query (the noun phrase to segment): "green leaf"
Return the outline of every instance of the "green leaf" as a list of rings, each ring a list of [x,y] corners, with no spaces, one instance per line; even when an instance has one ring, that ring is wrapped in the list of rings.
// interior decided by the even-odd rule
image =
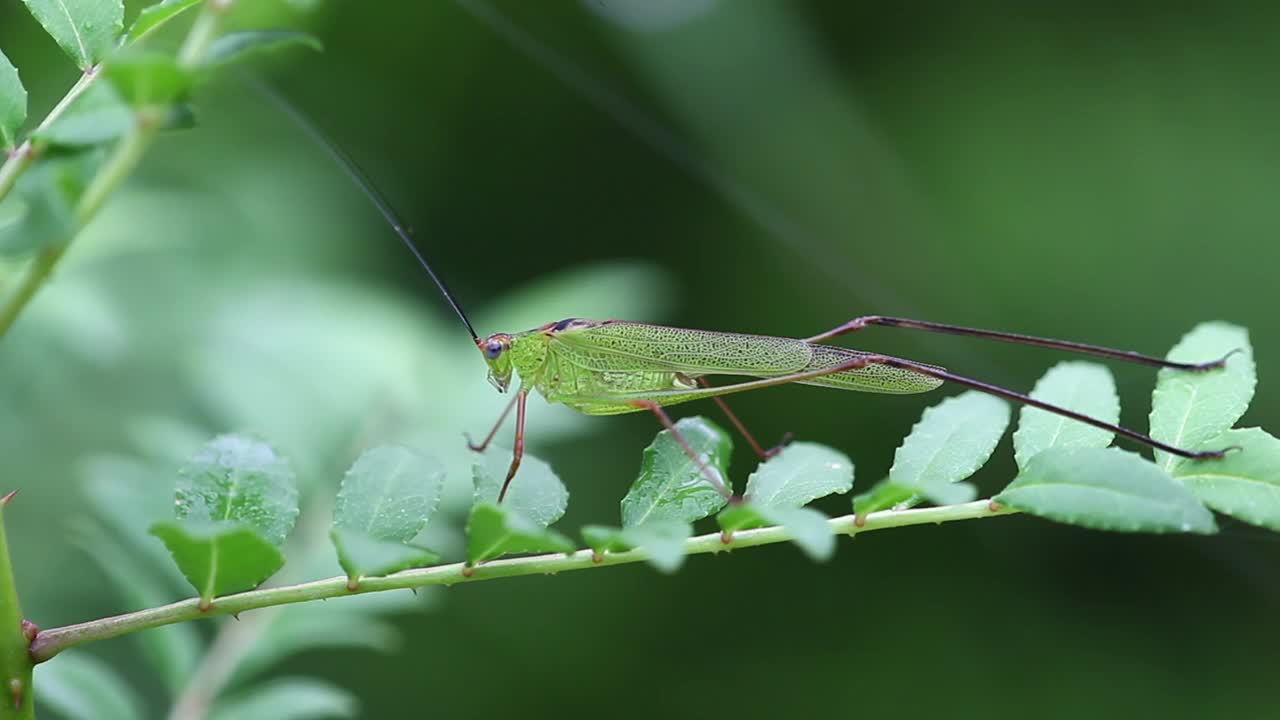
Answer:
[[[622,552],[636,548],[643,549],[647,554],[647,561],[661,572],[672,573],[679,569],[685,558],[685,541],[692,537],[693,529],[689,523],[673,520],[657,520],[629,528],[613,528],[595,525],[582,527],[581,533],[588,545],[597,552]]]
[[[989,459],[1009,423],[1009,407],[1004,401],[975,391],[971,391],[947,399],[923,412],[922,417],[896,452],[889,478],[895,485],[913,490],[940,504],[952,504],[970,501],[977,495],[973,485],[959,483],[974,473]]]
[[[1256,372],[1247,330],[1224,323],[1203,323],[1192,330],[1166,355],[1169,360],[1194,363],[1212,361],[1238,349],[1226,362],[1225,368],[1198,372],[1164,369],[1159,372],[1150,415],[1151,437],[1179,448],[1194,448],[1230,429],[1244,413],[1252,399],[1256,383]],[[1168,472],[1181,458],[1157,450],[1155,457],[1158,465]]]
[[[23,0],[32,14],[43,28],[76,63],[83,71],[99,63],[112,48],[123,27],[124,8],[122,0]]]
[[[338,493],[334,513],[334,526],[346,530],[359,532],[373,539],[403,543],[410,541],[421,531],[438,507],[444,478],[442,466],[433,459],[400,445],[387,445],[374,448],[362,454],[346,474]]]
[[[330,537],[337,551],[340,564],[349,578],[378,577],[410,568],[427,566],[439,562],[440,556],[428,549],[402,542],[376,539],[363,532],[335,526],[331,531]]]
[[[0,208],[14,215],[0,225],[0,256],[20,256],[45,247],[65,243],[74,235],[76,224],[75,207],[101,159],[100,153],[92,152],[50,157],[39,163],[18,180],[15,194],[6,199]]]
[[[17,143],[17,133],[25,121],[27,112],[27,92],[22,84],[17,70],[0,50],[0,150],[12,149]]]
[[[887,478],[874,485],[869,491],[853,497],[853,512],[863,515],[896,507],[909,507],[917,504],[923,499],[913,489],[900,486],[895,484]]]
[[[136,123],[136,115],[109,83],[95,83],[68,108],[67,112],[47,127],[33,133],[33,137],[55,146],[76,147],[99,145],[116,139],[133,129]]]
[[[215,598],[256,587],[278,570],[284,564],[284,556],[275,545],[253,528],[242,525],[193,521],[162,521],[151,526],[151,532],[164,542],[177,565],[206,605]]]
[[[622,523],[624,528],[631,527],[658,520],[676,520],[690,523],[713,514],[725,505],[726,499],[711,483],[668,430],[662,430],[644,451],[640,475],[621,502]],[[728,467],[733,441],[721,428],[702,417],[691,417],[679,420],[675,426],[690,446],[721,479],[728,486]]]
[[[568,504],[568,490],[547,463],[525,452],[518,474],[513,479],[501,507],[520,514],[534,523],[544,527],[553,523],[563,516]],[[510,451],[492,445],[487,453],[477,456],[473,466],[474,494],[474,504],[495,503],[508,470],[511,456]]]
[[[777,455],[761,464],[748,478],[743,499],[756,507],[800,507],[828,494],[848,492],[852,488],[854,476],[854,465],[848,456],[833,449],[813,443],[797,442],[788,446]]]
[[[209,716],[210,720],[314,720],[355,717],[357,713],[357,702],[349,693],[327,682],[308,678],[280,678],[218,701],[214,706]]]
[[[439,463],[403,446],[389,445],[371,449],[360,456],[344,478],[334,511],[334,527],[329,536],[337,550],[340,563],[349,578],[384,575],[411,567],[417,567],[437,562],[440,556],[424,548],[408,544],[423,528],[438,506],[443,485],[444,473]]]
[[[205,61],[205,66],[219,66],[240,61],[253,54],[267,52],[272,52],[291,47],[307,47],[318,52],[323,51],[323,46],[319,39],[307,33],[291,30],[274,29],[270,30],[251,30],[231,32],[217,38],[211,45]]]
[[[212,440],[180,470],[176,498],[176,514],[179,520],[208,523],[236,523],[252,528],[273,545],[280,545],[292,529],[298,514],[298,496],[293,472],[288,463],[267,443],[242,435],[223,435]]]
[[[812,559],[819,562],[829,560],[835,552],[835,537],[826,515],[812,508],[784,506],[762,507],[744,503],[730,506],[717,516],[717,521],[725,532],[730,532],[770,525],[779,525],[785,528],[792,542]]]
[[[505,506],[482,502],[473,507],[467,525],[467,561],[472,564],[483,562],[510,553],[562,552],[569,553],[575,549],[573,543],[566,537]]]
[[[1206,534],[1217,532],[1212,515],[1187,488],[1155,465],[1137,455],[1114,448],[1053,448],[1036,455],[1014,481],[993,500],[1010,507],[1061,522],[1098,529],[1137,532],[1192,532]]]
[[[1111,373],[1101,365],[1079,361],[1060,363],[1049,370],[1036,384],[1031,396],[1036,399],[1057,405],[1114,424],[1119,421],[1120,405]],[[1018,428],[1013,435],[1016,462],[1023,469],[1031,458],[1040,452],[1051,447],[1107,447],[1111,442],[1115,433],[1033,407],[1024,406],[1020,411]]]
[[[1248,428],[1229,431],[1205,443],[1201,449],[1239,447],[1222,458],[1199,460],[1183,459],[1173,467],[1173,476],[1187,486],[1200,500],[1213,509],[1252,524],[1280,531],[1280,441],[1259,428]]]
[[[135,720],[146,716],[143,705],[138,697],[112,666],[85,652],[61,653],[48,662],[36,666],[33,683],[38,693],[37,700],[42,710],[49,708],[68,718],[93,718],[97,720]]]
[[[157,51],[131,51],[113,57],[106,67],[106,76],[127,103],[136,107],[168,104],[186,95],[194,81],[194,75],[179,65],[175,56]]]
[[[201,0],[163,0],[141,10],[127,34],[127,41],[132,44],[172,20],[185,11],[200,4]]]

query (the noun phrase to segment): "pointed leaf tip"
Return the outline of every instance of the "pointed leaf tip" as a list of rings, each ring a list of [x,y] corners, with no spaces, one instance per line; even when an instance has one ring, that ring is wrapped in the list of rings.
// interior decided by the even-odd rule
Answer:
[[[1185,532],[1211,534],[1217,530],[1212,514],[1188,488],[1152,463],[1135,454],[1115,448],[1053,448],[1037,454],[1012,483],[992,500],[1002,505],[1064,523],[1104,530],[1135,532]]]
[[[1202,460],[1183,459],[1174,466],[1172,475],[1189,488],[1202,501],[1213,509],[1252,524],[1280,531],[1280,440],[1258,428],[1233,429],[1205,443],[1201,449],[1235,446],[1241,448],[1221,458]]]
[[[1230,429],[1248,408],[1256,388],[1256,369],[1247,329],[1219,321],[1200,324],[1181,339],[1167,355],[1168,360],[1187,363],[1207,362],[1226,356],[1224,367],[1202,371],[1163,369],[1159,371],[1150,414],[1151,437],[1179,448],[1195,448]],[[1155,454],[1157,465],[1170,472],[1182,458],[1158,450]]]
[[[0,507],[7,506],[12,500],[19,492],[19,489],[15,489],[10,491],[0,498]]]

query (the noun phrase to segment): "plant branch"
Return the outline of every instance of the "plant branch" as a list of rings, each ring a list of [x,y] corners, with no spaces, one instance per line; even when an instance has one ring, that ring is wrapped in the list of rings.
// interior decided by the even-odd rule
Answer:
[[[75,209],[74,226],[69,236],[42,249],[28,266],[25,274],[14,289],[0,304],[0,338],[5,335],[39,289],[49,278],[71,243],[97,214],[109,196],[137,166],[159,129],[161,115],[158,108],[140,108],[135,126],[118,141],[110,156],[89,183]],[[233,0],[207,0],[178,53],[178,63],[189,70],[198,66],[216,36],[220,20]],[[28,140],[14,152],[0,170],[0,199],[4,196],[38,153],[39,145]],[[57,118],[92,82],[98,68],[90,68],[37,129],[41,129]]]
[[[15,496],[11,493],[0,498],[0,682],[4,683],[0,697],[0,717],[21,719],[34,718],[34,706],[31,688],[34,663],[28,652],[28,638],[25,632],[22,613],[11,563],[3,521],[5,506]]]
[[[0,167],[0,199],[4,198],[12,189],[18,178],[44,149],[44,143],[30,137],[10,152],[7,159]],[[99,66],[92,66],[85,70],[77,81],[32,132],[36,134],[45,129],[62,116],[75,100],[79,98],[92,84],[99,74]]]
[[[409,570],[383,577],[362,579],[354,590],[348,588],[348,578],[344,575],[300,584],[249,591],[217,598],[208,610],[202,611],[196,598],[98,620],[41,631],[29,649],[35,662],[42,662],[71,647],[155,627],[216,615],[237,614],[248,610],[363,593],[441,585],[527,575],[537,575],[640,562],[649,558],[643,548],[624,552],[599,554],[590,550],[496,560],[473,566],[459,563]],[[881,511],[864,516],[846,515],[828,521],[834,533],[850,535],[887,528],[985,518],[1017,512],[986,499],[963,504],[919,509]],[[785,542],[792,538],[782,526],[771,526],[735,532],[731,535],[712,533],[690,538],[684,542],[686,556]]]

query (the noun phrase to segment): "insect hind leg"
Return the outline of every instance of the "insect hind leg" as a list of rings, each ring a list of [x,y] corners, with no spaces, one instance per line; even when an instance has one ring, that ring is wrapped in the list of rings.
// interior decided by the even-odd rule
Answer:
[[[664,427],[669,431],[684,451],[695,463],[714,488],[727,500],[735,503],[738,499],[729,489],[722,478],[696,453],[676,427],[674,423],[659,403],[649,400],[633,400],[629,403],[635,407],[651,410]]]
[[[794,434],[790,432],[785,432],[779,442],[770,448],[766,449],[760,444],[737,415],[730,408],[723,398],[715,396],[711,398],[720,408],[739,432],[746,440],[754,452],[762,461],[767,460],[780,452],[793,440]],[[712,384],[704,377],[697,377],[696,382],[704,388],[712,388]]]

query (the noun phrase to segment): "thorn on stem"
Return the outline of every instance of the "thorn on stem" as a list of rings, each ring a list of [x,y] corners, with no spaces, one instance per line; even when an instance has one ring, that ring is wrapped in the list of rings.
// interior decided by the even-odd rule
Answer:
[[[236,613],[232,613],[232,616],[234,620],[239,621],[240,619],[240,614],[241,613],[237,612]]]
[[[414,596],[416,597],[418,594],[417,588],[411,587],[409,589]]]

